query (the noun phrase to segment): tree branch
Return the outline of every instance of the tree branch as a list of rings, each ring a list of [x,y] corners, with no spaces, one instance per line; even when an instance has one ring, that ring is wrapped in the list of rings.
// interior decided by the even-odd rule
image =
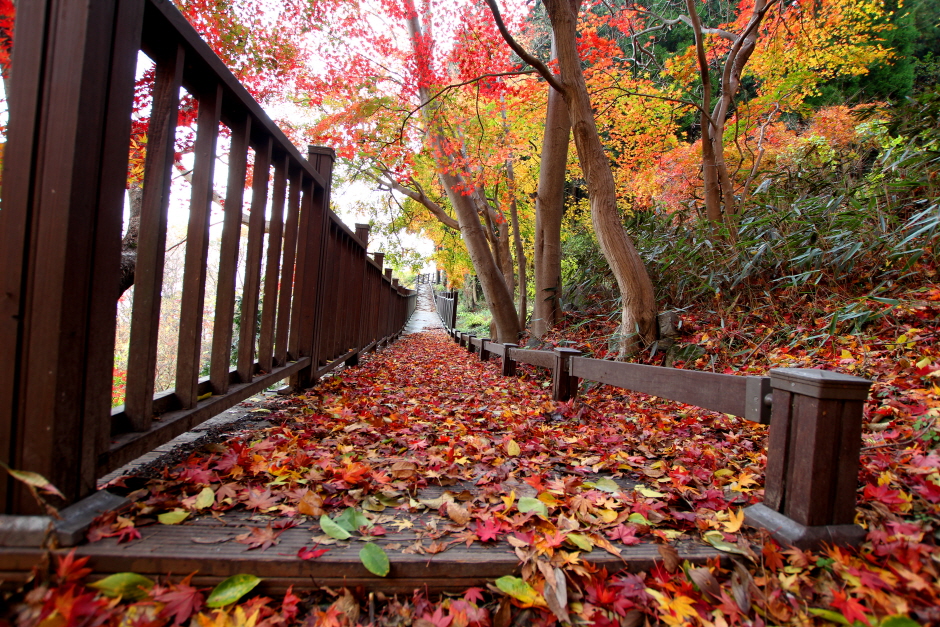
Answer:
[[[364,171],[365,175],[373,179],[378,184],[407,196],[427,209],[445,226],[459,231],[460,227],[458,221],[446,213],[443,207],[428,197],[419,183],[412,177],[411,182],[418,190],[412,189],[397,182],[391,172],[387,170],[381,170],[381,176],[369,171]]]
[[[506,42],[515,53],[525,62],[532,67],[555,89],[560,93],[564,93],[564,86],[559,79],[551,71],[546,65],[527,51],[511,36],[502,19],[496,0],[486,0],[498,29]]]

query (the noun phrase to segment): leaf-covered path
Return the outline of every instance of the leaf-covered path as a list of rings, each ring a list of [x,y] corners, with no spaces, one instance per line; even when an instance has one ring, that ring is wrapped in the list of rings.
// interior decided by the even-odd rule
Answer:
[[[88,565],[98,572],[128,571],[174,575],[136,601],[109,608],[118,615],[134,603],[145,605],[156,622],[238,625],[238,615],[274,626],[305,617],[309,625],[383,624],[468,625],[549,624],[570,619],[588,624],[696,623],[705,625],[834,623],[905,626],[901,615],[915,616],[921,624],[938,623],[938,552],[932,537],[940,501],[939,456],[921,443],[898,449],[874,445],[864,451],[859,517],[870,533],[860,551],[832,548],[816,553],[781,548],[761,532],[742,527],[742,506],[761,500],[766,428],[734,418],[602,386],[567,405],[551,402],[545,375],[522,368],[518,377],[502,377],[497,362],[482,363],[435,328],[433,314],[425,310],[401,341],[299,394],[270,403],[266,427],[204,446],[158,477],[125,479],[133,509],[100,520],[77,555],[92,556]],[[208,586],[236,572],[260,576],[267,594],[327,586],[360,592],[315,592],[304,607],[293,592],[280,601],[259,595],[211,612],[202,605]],[[39,617],[61,595],[80,593],[80,567],[67,562],[27,609]],[[463,591],[458,597],[414,596],[392,600],[386,595],[418,589]],[[87,607],[102,611],[108,600],[90,592]],[[924,402],[927,417],[936,413],[935,393]],[[885,375],[900,400],[911,396]],[[189,605],[166,601],[185,597]]]

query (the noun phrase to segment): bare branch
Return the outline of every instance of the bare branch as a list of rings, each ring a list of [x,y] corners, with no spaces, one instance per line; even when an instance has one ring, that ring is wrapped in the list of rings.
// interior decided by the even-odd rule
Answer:
[[[392,172],[385,170],[381,170],[381,176],[368,170],[363,173],[380,185],[405,195],[426,208],[445,226],[459,231],[460,227],[458,221],[447,213],[441,205],[435,202],[428,197],[419,183],[412,176],[411,183],[416,189],[403,185],[396,180]]]
[[[513,51],[526,63],[536,69],[541,76],[555,89],[561,93],[564,93],[564,86],[559,80],[544,63],[524,49],[511,35],[503,22],[496,0],[485,0],[492,13],[497,27],[504,39]]]

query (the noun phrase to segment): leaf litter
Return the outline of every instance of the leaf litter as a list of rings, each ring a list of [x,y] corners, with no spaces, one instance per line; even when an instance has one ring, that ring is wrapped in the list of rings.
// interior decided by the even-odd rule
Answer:
[[[552,403],[538,373],[523,367],[518,378],[503,378],[495,362],[480,363],[438,331],[407,336],[385,351],[271,407],[270,426],[197,451],[132,493],[134,511],[100,518],[89,537],[136,540],[131,530],[162,518],[172,524],[191,524],[191,518],[248,510],[260,523],[235,539],[261,552],[275,545],[286,526],[303,525],[315,536],[296,558],[319,559],[336,543],[359,542],[368,569],[382,577],[399,552],[445,553],[452,545],[508,543],[519,558],[519,573],[458,595],[397,597],[326,590],[311,592],[305,603],[291,590],[280,601],[258,595],[210,611],[203,608],[208,591],[169,579],[115,601],[86,587],[85,558],[62,557],[54,575],[17,605],[16,624],[40,624],[53,607],[104,615],[146,617],[155,625],[207,625],[366,624],[360,605],[371,610],[375,624],[461,625],[556,624],[630,625],[835,624],[895,627],[940,623],[937,544],[940,515],[940,458],[936,421],[940,411],[940,353],[931,323],[940,313],[940,289],[917,294],[864,334],[832,335],[822,348],[806,340],[828,322],[823,317],[745,363],[726,348],[741,328],[717,326],[707,315],[687,319],[686,339],[706,348],[693,367],[752,374],[774,367],[825,367],[876,380],[867,406],[857,520],[869,533],[859,549],[829,547],[813,552],[781,547],[764,533],[743,525],[742,507],[761,501],[766,428],[743,420],[603,386],[592,387],[571,403]],[[657,543],[661,560],[646,573],[612,572],[585,559],[596,549],[616,554],[640,541]],[[729,557],[696,565],[683,562],[675,547],[679,541],[706,543]],[[402,547],[385,539],[386,528],[416,533],[416,543]],[[591,351],[592,337],[568,335],[578,348]],[[771,329],[771,321],[746,329],[753,338]],[[418,528],[431,512],[441,522]]]

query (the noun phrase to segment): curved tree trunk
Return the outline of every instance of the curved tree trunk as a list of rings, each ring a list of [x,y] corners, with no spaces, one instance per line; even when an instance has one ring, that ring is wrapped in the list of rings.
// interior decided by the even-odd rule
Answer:
[[[492,316],[498,342],[516,342],[520,331],[519,319],[515,310],[512,293],[508,288],[490,248],[487,234],[480,218],[480,211],[486,209],[479,207],[472,194],[467,196],[456,190],[466,189],[463,180],[471,180],[470,172],[463,176],[454,160],[449,157],[448,143],[436,117],[434,105],[427,105],[422,110],[430,146],[437,163],[438,177],[455,212],[461,233]],[[429,48],[422,33],[419,17],[412,0],[406,0],[407,25],[418,68],[419,75],[429,75]],[[424,104],[430,102],[430,93],[426,83],[419,78],[419,97]]]
[[[536,337],[542,337],[561,317],[560,297],[561,293],[561,226],[564,210],[564,188],[570,136],[570,124],[566,105],[560,92],[549,86],[548,99],[535,210],[535,238],[534,255],[535,277],[535,298],[531,330]],[[552,52],[555,57],[555,46],[553,41]]]
[[[650,343],[656,339],[656,308],[653,286],[642,260],[622,225],[616,202],[616,189],[610,165],[596,127],[592,107],[581,68],[577,45],[576,23],[578,0],[546,0],[545,4],[555,35],[563,94],[568,110],[580,163],[584,172],[589,192],[592,221],[601,249],[613,272],[622,296],[622,319],[619,334],[619,358],[637,352],[642,343]]]

